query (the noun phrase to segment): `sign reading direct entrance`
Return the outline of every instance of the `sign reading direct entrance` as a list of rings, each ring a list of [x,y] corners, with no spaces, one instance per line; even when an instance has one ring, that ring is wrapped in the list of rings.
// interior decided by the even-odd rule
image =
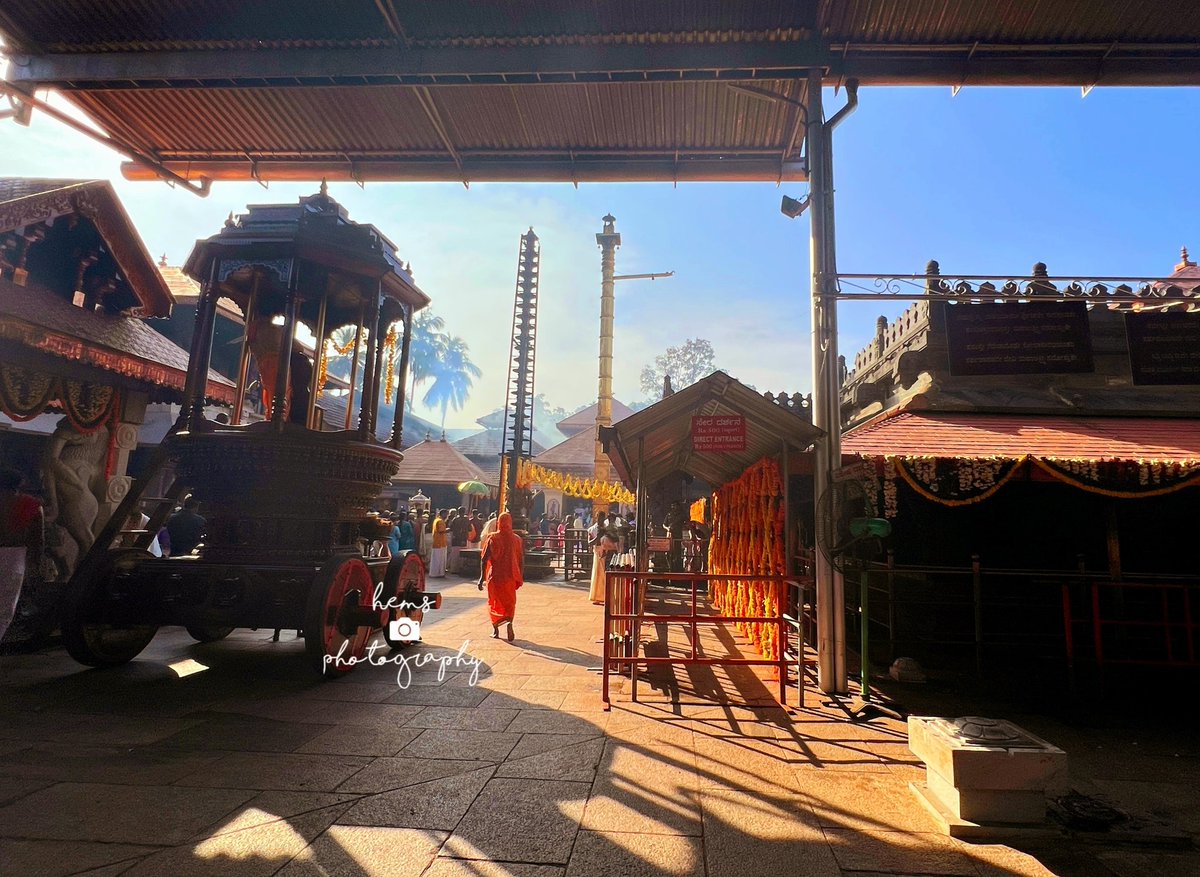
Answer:
[[[1093,371],[1092,349],[1086,305],[1081,302],[1029,302],[1017,302],[949,305],[945,307],[950,374],[957,376],[1070,373],[1084,373]]]
[[[746,447],[746,432],[745,417],[738,416],[693,416],[691,422],[692,447],[695,452],[725,452],[744,451]]]

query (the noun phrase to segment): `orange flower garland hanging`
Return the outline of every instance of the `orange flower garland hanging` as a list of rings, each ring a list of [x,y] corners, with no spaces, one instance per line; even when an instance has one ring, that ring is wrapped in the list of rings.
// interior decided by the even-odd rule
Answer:
[[[778,463],[774,459],[764,458],[750,467],[737,479],[721,487],[712,497],[712,537],[709,548],[709,571],[715,574],[732,575],[782,575],[786,571],[785,559],[783,484]],[[724,614],[734,616],[759,616],[772,619],[778,614],[778,588],[771,583],[748,580],[710,582],[710,600]],[[739,622],[738,627],[764,657],[777,658],[779,649],[776,624],[765,622]]]

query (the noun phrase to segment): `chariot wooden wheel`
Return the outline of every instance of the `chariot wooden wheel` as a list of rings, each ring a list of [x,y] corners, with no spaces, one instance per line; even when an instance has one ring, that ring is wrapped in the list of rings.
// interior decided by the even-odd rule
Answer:
[[[185,628],[188,634],[199,643],[209,643],[218,641],[223,639],[230,635],[235,628],[230,626],[202,625],[190,625]]]
[[[421,623],[425,612],[420,608],[408,608],[414,604],[419,607],[423,602],[426,586],[426,567],[417,551],[408,551],[400,563],[389,566],[388,573],[385,577],[383,594],[390,596],[393,606],[403,605],[405,608],[393,608],[388,611],[383,630],[384,638],[394,650],[419,642],[419,638],[399,638],[393,637],[387,622],[404,618]]]
[[[117,626],[103,621],[109,585],[142,563],[155,562],[153,557],[143,549],[127,548],[105,553],[88,567],[77,570],[62,598],[60,622],[64,647],[76,662],[95,667],[109,667],[127,663],[143,651],[157,632],[157,626]]]
[[[348,673],[364,655],[368,641],[379,624],[381,614],[373,609],[373,583],[369,568],[359,555],[345,554],[333,557],[318,571],[310,591],[304,628],[306,657],[313,670],[324,678]]]

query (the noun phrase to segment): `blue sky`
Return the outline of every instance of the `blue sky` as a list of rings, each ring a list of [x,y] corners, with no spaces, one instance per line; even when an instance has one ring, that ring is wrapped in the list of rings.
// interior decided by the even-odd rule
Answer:
[[[462,413],[450,412],[448,426],[472,426],[474,418],[502,405],[519,236],[532,224],[543,246],[537,387],[553,403],[570,409],[595,400],[600,258],[593,239],[606,212],[613,212],[624,241],[616,262],[619,274],[675,270],[671,279],[618,284],[615,389],[623,401],[639,399],[638,373],[659,352],[692,336],[711,339],[720,367],[763,390],[810,391],[808,217],[788,221],[777,210],[781,193],[803,196],[805,184],[582,185],[404,184],[331,184],[331,193],[349,208],[352,218],[376,224],[395,241],[452,333],[463,336],[485,374]],[[1095,89],[1085,100],[1077,89],[922,89],[862,89],[859,109],[839,127],[835,147],[839,267],[842,272],[918,272],[934,257],[946,272],[1026,274],[1035,261],[1046,261],[1052,273],[1156,275],[1169,273],[1183,244],[1200,253],[1200,219],[1195,172],[1200,128],[1200,89]],[[226,215],[251,203],[290,202],[316,184],[216,184],[207,200],[155,183],[128,183],[119,178],[120,157],[36,113],[30,129],[0,122],[0,175],[111,178],[152,254],[181,265],[195,240],[216,233]],[[840,349],[850,360],[871,335],[878,314],[897,315],[903,303],[842,303]],[[826,105],[836,109],[843,99],[828,92]]]

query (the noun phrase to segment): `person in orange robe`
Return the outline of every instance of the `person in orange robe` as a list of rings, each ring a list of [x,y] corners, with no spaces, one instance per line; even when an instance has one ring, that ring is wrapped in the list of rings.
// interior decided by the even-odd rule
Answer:
[[[507,511],[499,516],[497,530],[487,536],[483,543],[481,558],[481,569],[478,587],[483,590],[486,582],[490,617],[493,627],[493,638],[499,638],[499,625],[508,623],[507,638],[510,642],[514,640],[513,620],[515,615],[517,590],[523,583],[523,539],[513,530],[512,517]]]

